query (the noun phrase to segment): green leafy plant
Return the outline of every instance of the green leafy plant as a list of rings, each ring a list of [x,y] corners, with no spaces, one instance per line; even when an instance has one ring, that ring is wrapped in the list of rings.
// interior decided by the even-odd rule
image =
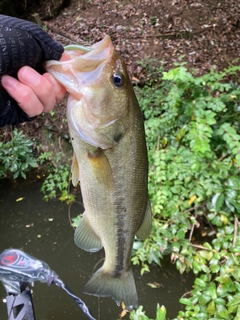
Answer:
[[[239,258],[240,240],[231,238],[234,231],[234,226],[225,226],[219,230],[217,237],[213,241],[211,245],[209,243],[205,243],[200,250],[193,255],[193,270],[198,276],[195,280],[192,292],[189,298],[184,297],[180,299],[181,303],[186,305],[186,311],[180,311],[177,319],[238,319],[240,315],[240,260]]]
[[[149,264],[156,263],[160,265],[162,256],[170,253],[171,261],[175,263],[177,268],[181,273],[191,270],[197,275],[190,297],[184,297],[179,301],[186,306],[186,311],[180,311],[177,319],[235,319],[240,312],[238,308],[239,294],[239,242],[240,186],[239,168],[240,164],[240,125],[239,121],[240,101],[240,87],[230,82],[228,77],[239,73],[240,67],[234,66],[217,74],[213,69],[210,73],[198,77],[188,71],[183,64],[167,72],[159,72],[159,78],[152,81],[150,85],[141,89],[137,88],[137,96],[144,114],[146,134],[149,153],[149,193],[154,215],[152,235],[143,242],[137,240],[134,245],[133,264],[142,264],[142,273],[150,271]],[[202,226],[203,221],[210,227],[212,238],[212,243],[195,244],[192,240],[193,231]]]
[[[134,320],[154,320],[149,318],[145,315],[145,311],[143,311],[143,307],[141,306],[139,306],[138,309],[131,312],[130,315],[129,319]],[[157,306],[156,316],[155,320],[165,320],[166,318],[166,310],[164,306],[161,306],[161,308],[159,304]]]
[[[33,150],[32,152],[34,142],[28,138],[26,138],[22,132],[14,129],[12,133],[12,139],[5,143],[0,141],[0,178],[11,176],[15,179],[20,176],[26,179],[26,173],[31,169],[37,167],[37,161],[33,154]]]
[[[48,162],[47,175],[42,185],[41,190],[44,194],[44,199],[47,201],[53,198],[58,197],[60,201],[64,201],[70,203],[74,201],[75,197],[70,191],[70,183],[71,179],[70,168],[70,163],[62,163],[63,155],[61,151],[56,154],[50,151],[51,152],[46,152],[41,154],[39,157],[40,164],[46,161]]]
[[[77,228],[81,219],[82,215],[82,214],[79,215],[73,218],[71,218],[72,221],[71,226],[75,228]]]

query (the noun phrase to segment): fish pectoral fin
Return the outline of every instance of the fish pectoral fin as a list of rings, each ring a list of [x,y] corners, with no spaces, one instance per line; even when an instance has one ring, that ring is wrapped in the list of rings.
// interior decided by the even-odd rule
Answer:
[[[113,176],[112,169],[111,167],[108,159],[104,153],[102,149],[98,148],[93,152],[89,152],[88,155],[88,159],[91,164],[92,170],[97,183],[104,185],[107,190],[109,191],[113,189]]]
[[[102,247],[101,241],[92,228],[88,219],[86,213],[84,213],[83,216],[80,221],[78,226],[75,231],[74,236],[74,240],[76,245],[80,248],[86,251],[93,252],[99,251]]]
[[[136,234],[138,238],[143,240],[147,238],[150,235],[152,226],[152,213],[151,209],[150,200],[148,199],[147,205],[143,222]]]
[[[120,305],[123,301],[127,310],[131,310],[137,308],[138,304],[138,298],[134,279],[132,269],[128,271],[124,272],[124,274],[120,277],[116,277],[110,272],[105,272],[103,267],[96,271],[88,282],[84,287],[83,292],[87,294],[92,295],[99,297],[110,297],[115,301],[117,305]]]
[[[76,156],[75,152],[74,154],[73,152],[72,167],[71,165],[72,179],[72,183],[75,187],[77,185],[80,180],[80,174],[78,162]]]

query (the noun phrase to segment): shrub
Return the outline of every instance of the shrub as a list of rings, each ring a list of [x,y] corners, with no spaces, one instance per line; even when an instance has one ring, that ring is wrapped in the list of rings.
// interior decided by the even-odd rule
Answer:
[[[137,96],[144,114],[147,140],[149,152],[149,191],[154,217],[152,235],[143,242],[137,240],[134,245],[133,264],[142,264],[142,273],[149,270],[148,264],[153,262],[160,264],[162,255],[171,252],[171,260],[176,263],[177,268],[181,272],[192,270],[197,276],[190,298],[185,297],[180,300],[186,307],[186,312],[179,312],[178,319],[234,319],[240,312],[238,305],[240,294],[239,289],[240,261],[239,254],[240,250],[238,217],[240,213],[240,180],[239,176],[240,156],[240,128],[239,124],[240,102],[240,87],[235,83],[230,82],[227,77],[233,75],[237,76],[240,67],[232,67],[220,73],[215,73],[213,69],[209,74],[196,77],[186,69],[183,64],[167,72],[163,72],[159,68],[159,78],[155,83],[137,90]],[[198,246],[192,242],[192,235],[195,229],[200,226],[202,220],[211,227],[214,238],[211,244],[207,242]]]
[[[45,152],[40,154],[39,159],[40,163],[42,164],[47,161],[47,175],[42,185],[41,190],[44,195],[44,200],[48,201],[49,200],[57,197],[61,201],[65,201],[67,204],[75,200],[75,196],[70,192],[70,186],[71,178],[70,165],[69,161],[64,163],[64,154],[61,152],[56,153],[49,151],[51,152]]]
[[[15,179],[20,176],[26,179],[26,173],[32,168],[37,167],[37,161],[33,154],[32,149],[34,142],[28,138],[26,138],[22,132],[14,128],[11,140],[5,143],[0,141],[0,178],[5,178],[3,177],[11,176]]]

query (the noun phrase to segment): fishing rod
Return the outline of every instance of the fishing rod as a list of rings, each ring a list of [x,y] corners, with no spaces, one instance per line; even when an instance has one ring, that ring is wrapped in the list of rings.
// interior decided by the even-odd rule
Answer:
[[[78,297],[72,293],[72,292],[53,270],[51,270],[47,263],[37,259],[36,258],[17,249],[7,249],[0,254],[0,278],[7,293],[6,300],[8,320],[36,320],[31,292],[31,287],[34,281],[40,281],[41,283],[54,284],[61,288],[71,296],[87,317],[91,320],[96,320],[91,314],[85,303]]]

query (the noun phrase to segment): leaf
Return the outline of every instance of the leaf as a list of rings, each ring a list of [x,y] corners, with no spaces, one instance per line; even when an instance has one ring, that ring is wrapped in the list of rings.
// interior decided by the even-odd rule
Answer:
[[[179,301],[180,303],[186,305],[190,305],[188,306],[192,305],[192,301],[189,299],[185,298],[181,298]]]
[[[143,306],[139,306],[137,310],[133,310],[130,314],[130,319],[133,320],[153,320],[151,319],[150,319],[146,316],[144,311],[143,310]]]
[[[217,299],[216,284],[213,282],[211,282],[209,286],[209,290],[211,297],[214,301],[215,302],[216,297]]]
[[[123,318],[125,315],[126,317],[126,315],[129,311],[125,309],[123,310],[122,311],[120,315],[119,314],[120,318]]]
[[[179,240],[183,240],[185,237],[185,231],[184,230],[180,230],[176,233],[178,234],[176,235]]]
[[[240,294],[235,294],[237,295],[234,295],[230,302],[229,302],[227,306],[229,307],[229,312],[232,313],[240,304]]]
[[[213,253],[212,251],[201,250],[197,252],[199,253],[198,254],[203,258],[209,261],[213,257]]]
[[[217,195],[216,193],[212,199],[212,204],[215,211],[218,212],[222,207],[224,200],[224,195],[221,193],[217,193]]]
[[[202,288],[203,288],[207,287],[207,283],[201,279],[200,278],[196,278],[194,282],[194,284],[201,287]]]
[[[226,303],[225,299],[221,298],[216,298],[214,301],[217,306],[217,304],[220,305],[225,305]]]
[[[215,311],[215,304],[213,300],[208,304],[207,309],[207,311],[209,315],[214,315]]]
[[[199,301],[199,302],[201,305],[205,305],[211,301],[212,299],[210,294],[207,290],[207,292],[204,292],[204,294],[202,294],[198,297]]]
[[[156,320],[165,320],[166,318],[166,308],[163,306],[160,307],[158,303],[157,307]]]
[[[73,226],[71,227],[77,228],[79,224],[80,220],[82,216],[81,214],[76,217],[71,219],[72,221],[71,225]]]
[[[229,203],[228,199],[225,199],[225,203],[229,210],[234,213],[235,211],[235,207]]]
[[[156,264],[161,265],[160,260],[159,250],[157,251],[151,250],[150,253],[150,255],[152,259]]]
[[[220,317],[224,319],[228,319],[229,313],[227,309],[222,305],[216,305],[217,312]]]
[[[21,198],[17,198],[16,201],[17,202],[19,202],[23,200],[25,198],[23,197],[19,197]]]
[[[127,310],[125,305],[123,301],[121,304],[122,309],[123,309],[120,315],[119,314],[120,318],[122,318],[128,313],[130,312]]]
[[[151,283],[147,283],[147,285],[154,289],[161,287],[161,284],[157,283],[158,282],[155,282]]]
[[[224,225],[227,225],[229,221],[228,217],[225,215],[221,214],[220,217],[220,218]]]
[[[196,199],[196,195],[195,195],[191,196],[191,197],[188,202],[189,205],[191,205],[194,201]]]

